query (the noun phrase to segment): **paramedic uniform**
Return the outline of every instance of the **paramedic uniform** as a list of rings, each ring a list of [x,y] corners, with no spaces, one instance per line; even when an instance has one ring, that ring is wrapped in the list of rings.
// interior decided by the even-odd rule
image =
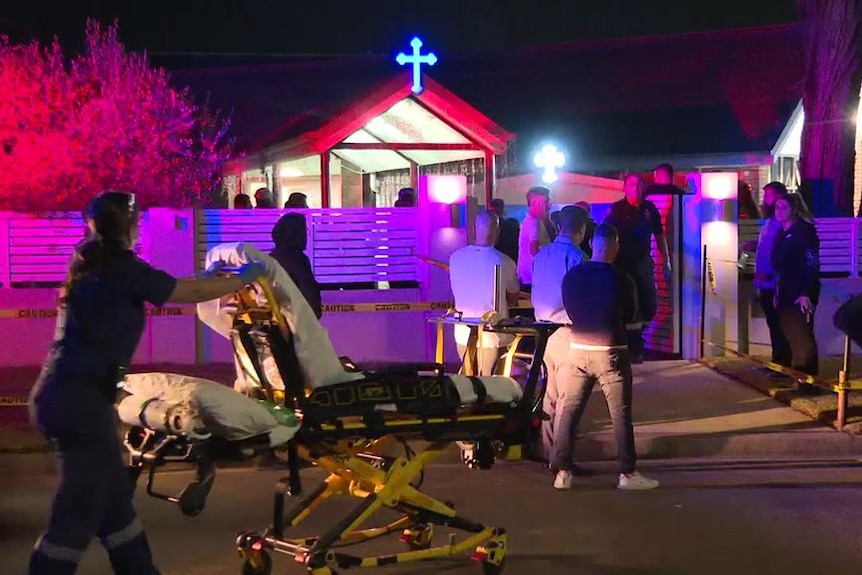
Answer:
[[[81,557],[93,537],[98,535],[116,573],[148,575],[157,574],[143,529],[132,505],[133,485],[127,472],[118,435],[115,402],[118,386],[140,340],[145,324],[145,301],[158,306],[166,302],[175,288],[176,279],[164,272],[155,269],[128,250],[110,260],[94,274],[80,278],[58,311],[55,341],[31,394],[30,411],[33,422],[52,443],[59,460],[60,483],[54,499],[48,528],[35,545],[28,573],[60,575],[74,572]]]

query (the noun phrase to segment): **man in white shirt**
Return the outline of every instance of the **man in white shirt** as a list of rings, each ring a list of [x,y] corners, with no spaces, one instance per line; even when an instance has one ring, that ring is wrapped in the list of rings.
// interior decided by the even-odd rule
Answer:
[[[531,188],[527,193],[528,213],[521,225],[519,236],[519,246],[517,268],[519,281],[524,291],[530,291],[533,282],[532,277],[532,265],[535,254],[544,246],[550,243],[551,239],[548,231],[550,204],[550,189],[541,186]]]
[[[493,247],[499,236],[499,218],[492,212],[483,212],[477,215],[475,225],[476,243],[460,249],[451,255],[449,262],[450,282],[456,308],[464,318],[480,318],[488,312],[495,309],[495,266],[501,266],[502,283],[501,288],[505,293],[499,314],[508,317],[508,307],[518,304],[519,287],[515,261]],[[512,341],[511,336],[487,332],[482,334],[481,341],[482,349],[477,351],[480,375],[491,375],[503,349]],[[469,337],[470,327],[465,325],[455,325],[455,338],[459,354],[463,359]]]
[[[581,263],[587,257],[579,247],[585,234],[589,215],[582,207],[568,206],[560,212],[558,223],[558,234],[554,241],[538,251],[534,257],[532,270],[533,286],[531,297],[536,320],[570,325],[571,321],[564,305],[562,291],[563,279],[569,270]],[[543,422],[543,445],[546,455],[550,453],[553,437],[553,420],[560,382],[564,385],[566,378],[572,376],[567,360],[572,329],[565,327],[557,330],[549,339],[544,356],[544,361],[547,371],[547,378],[543,409],[550,419]]]

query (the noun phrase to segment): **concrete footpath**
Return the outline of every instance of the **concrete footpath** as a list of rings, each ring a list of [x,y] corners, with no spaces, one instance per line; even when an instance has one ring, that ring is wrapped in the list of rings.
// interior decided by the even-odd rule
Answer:
[[[657,361],[635,366],[634,407],[636,445],[639,459],[706,458],[804,458],[855,457],[862,454],[862,438],[839,432],[810,418],[763,394],[715,372],[700,364],[684,361]],[[9,473],[42,473],[54,471],[54,459],[38,433],[20,426],[0,428],[0,468]],[[582,427],[583,436],[576,444],[576,457],[582,461],[612,460],[615,456],[615,445],[603,393],[595,386]],[[221,374],[211,365],[207,376],[223,382],[229,381],[230,373]],[[456,462],[460,455],[454,447],[443,462]]]

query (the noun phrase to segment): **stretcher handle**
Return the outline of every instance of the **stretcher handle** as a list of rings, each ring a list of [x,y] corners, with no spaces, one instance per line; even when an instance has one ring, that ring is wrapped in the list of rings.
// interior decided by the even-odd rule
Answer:
[[[283,330],[287,330],[288,326],[286,320],[281,312],[276,300],[272,286],[268,279],[264,278],[259,278],[254,282],[260,286],[267,300],[268,308],[272,315],[277,325]],[[239,274],[242,268],[240,267],[228,267],[220,267],[215,270],[224,273]]]

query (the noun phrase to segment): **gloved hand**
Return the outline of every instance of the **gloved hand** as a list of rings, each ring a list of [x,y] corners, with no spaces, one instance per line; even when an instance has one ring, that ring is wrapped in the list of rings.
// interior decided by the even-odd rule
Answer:
[[[195,276],[199,279],[202,279],[215,276],[220,270],[224,267],[225,263],[220,261],[215,261],[206,271],[200,272]]]
[[[249,284],[253,283],[258,279],[265,274],[266,270],[265,265],[260,262],[251,262],[241,267],[238,276],[245,284]]]

